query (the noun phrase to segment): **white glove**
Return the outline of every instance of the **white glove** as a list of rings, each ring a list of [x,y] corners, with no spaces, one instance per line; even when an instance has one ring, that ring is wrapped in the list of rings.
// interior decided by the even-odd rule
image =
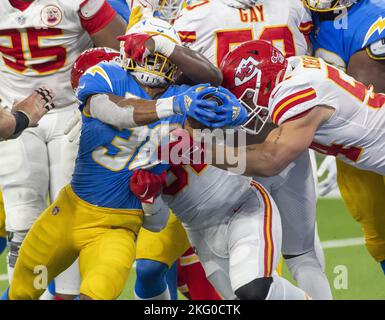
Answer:
[[[321,164],[317,172],[318,181],[326,172],[326,177],[321,181],[318,182],[318,191],[320,196],[325,196],[337,187],[337,173],[336,160],[334,156],[326,156],[322,163]]]
[[[77,157],[80,139],[81,132],[82,122],[81,114],[79,110],[75,110],[74,114],[68,123],[64,130],[64,134],[67,136],[63,144],[62,151],[62,161],[63,165],[62,168],[64,176],[70,181],[74,170],[76,158]]]

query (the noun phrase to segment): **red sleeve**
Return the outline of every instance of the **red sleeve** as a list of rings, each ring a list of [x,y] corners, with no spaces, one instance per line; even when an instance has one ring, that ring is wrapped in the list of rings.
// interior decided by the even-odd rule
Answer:
[[[107,1],[103,0],[85,0],[80,4],[80,8],[78,13],[80,18],[82,27],[91,35],[96,33],[101,30],[113,20],[117,13],[113,9]]]

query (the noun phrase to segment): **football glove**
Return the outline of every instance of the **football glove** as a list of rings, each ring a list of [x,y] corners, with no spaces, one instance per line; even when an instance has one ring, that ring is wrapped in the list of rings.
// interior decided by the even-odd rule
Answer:
[[[166,180],[167,174],[165,170],[160,176],[145,170],[135,170],[130,180],[130,189],[134,194],[141,202],[146,203],[153,204],[155,197],[161,193],[163,188],[166,184]]]

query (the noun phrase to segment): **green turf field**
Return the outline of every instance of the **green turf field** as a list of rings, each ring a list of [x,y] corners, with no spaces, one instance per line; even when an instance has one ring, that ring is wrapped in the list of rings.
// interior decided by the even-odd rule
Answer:
[[[333,290],[333,295],[335,299],[385,299],[385,277],[379,265],[370,257],[362,243],[360,238],[362,235],[359,227],[348,214],[340,200],[320,200],[318,204],[318,228],[321,240],[328,247],[324,249],[326,260],[326,269],[327,275]],[[124,292],[120,298],[123,299],[133,299],[133,286],[135,278],[135,272],[133,271],[130,276]],[[6,271],[5,262],[5,254],[0,257],[0,291],[2,292],[8,283],[3,278]],[[288,277],[287,269],[284,269],[285,276]]]

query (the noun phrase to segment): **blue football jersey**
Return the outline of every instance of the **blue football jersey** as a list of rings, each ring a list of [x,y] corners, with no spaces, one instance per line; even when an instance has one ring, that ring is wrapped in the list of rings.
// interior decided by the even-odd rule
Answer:
[[[327,62],[333,64],[342,69],[346,69],[349,63],[350,58],[357,52],[368,47],[372,44],[385,38],[385,0],[360,0],[349,9],[347,15],[339,17],[330,21],[320,21],[317,14],[313,14],[314,30],[310,36],[315,56],[322,58]]]
[[[80,198],[94,205],[110,208],[135,209],[141,209],[140,201],[132,194],[129,188],[129,181],[134,169],[140,167],[151,164],[154,159],[154,153],[148,154],[149,146],[155,133],[159,133],[160,129],[165,126],[177,127],[183,126],[184,117],[176,115],[148,125],[131,129],[120,130],[104,123],[87,115],[83,111],[83,122],[79,150],[71,184],[74,191]],[[131,75],[115,63],[101,63],[89,69],[80,79],[77,96],[80,103],[80,110],[82,110],[88,97],[97,93],[109,93],[124,97],[128,94],[144,99],[152,99],[134,79]],[[171,97],[185,92],[189,87],[185,85],[180,86],[172,85],[158,98]],[[160,172],[166,169],[163,165],[159,165],[152,169],[153,172]],[[162,132],[168,134],[168,130]]]

